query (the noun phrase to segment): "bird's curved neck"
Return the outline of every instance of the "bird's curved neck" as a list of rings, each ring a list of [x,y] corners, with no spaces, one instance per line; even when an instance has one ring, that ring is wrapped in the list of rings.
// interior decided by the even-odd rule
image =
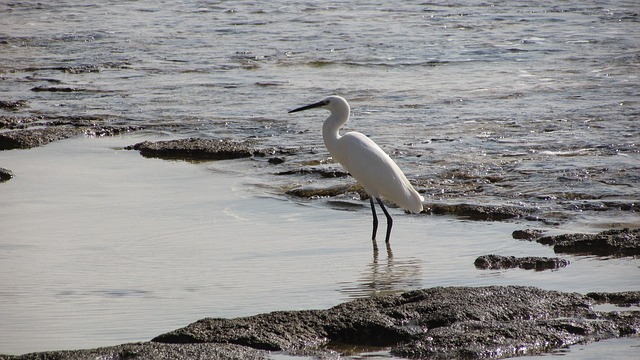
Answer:
[[[331,114],[325,121],[323,124],[323,136],[325,143],[334,141],[340,138],[339,129],[348,121],[349,117],[349,108],[345,109],[340,109],[336,111],[334,110]]]

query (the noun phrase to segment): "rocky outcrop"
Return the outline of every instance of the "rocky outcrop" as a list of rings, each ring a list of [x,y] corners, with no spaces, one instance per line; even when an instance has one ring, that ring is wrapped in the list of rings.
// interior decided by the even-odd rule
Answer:
[[[504,256],[492,254],[478,257],[474,262],[475,268],[484,269],[502,269],[517,268],[540,271],[545,270],[555,270],[569,265],[570,261],[565,259],[544,257],[526,257]]]
[[[230,344],[210,343],[178,344],[171,344],[143,342],[141,343],[133,343],[101,348],[82,350],[55,351],[25,354],[21,356],[4,356],[0,355],[0,359],[41,360],[75,360],[102,359],[123,360],[127,359],[146,360],[170,360],[179,359],[202,360],[217,359],[240,360],[264,360],[269,359],[267,352],[247,347]]]
[[[477,288],[460,287],[450,288],[435,288],[352,301],[327,310],[309,311],[277,312],[238,319],[203,319],[184,328],[156,337],[152,342],[180,343],[221,342],[274,351],[296,351],[300,349],[329,346],[334,343],[391,347],[391,352],[397,355],[418,358],[497,358],[546,352],[555,348],[582,342],[640,333],[640,316],[637,312],[622,316],[596,312],[590,309],[592,299],[586,296],[517,286],[501,287],[493,286]]]
[[[266,357],[268,351],[299,355],[326,357],[338,355],[340,345],[385,347],[394,355],[419,359],[480,358],[501,358],[542,353],[574,344],[640,334],[640,311],[603,312],[594,310],[591,305],[595,302],[638,302],[640,292],[579,294],[544,290],[532,287],[516,286],[490,286],[486,287],[440,287],[350,301],[326,310],[281,311],[234,319],[205,318],[180,329],[158,336],[149,342],[86,350],[37,353],[18,356],[0,356],[4,359],[68,359],[105,358],[118,359],[131,358],[142,359],[203,358],[258,359]]]
[[[536,241],[539,243],[553,246],[554,252],[559,253],[584,254],[589,255],[612,256],[635,256],[640,255],[640,228],[636,229],[631,229],[625,228],[605,231],[597,234],[585,234],[579,233],[540,237]]]
[[[110,125],[108,118],[98,117],[71,116],[65,117],[25,117],[0,115],[0,129],[6,129],[10,131],[0,132],[0,150],[23,149],[28,149],[45,145],[51,142],[65,139],[83,134],[89,136],[109,136],[131,131],[139,130],[141,127],[131,126]]]
[[[0,168],[0,182],[5,182],[9,180],[14,176],[12,171],[8,169],[2,168]]]
[[[0,150],[21,149],[26,149],[41,146],[50,143],[50,142],[69,138],[83,133],[82,129],[71,127],[48,127],[46,128],[16,130],[0,133]]]
[[[503,220],[515,218],[524,218],[535,211],[529,208],[510,206],[494,206],[471,204],[435,204],[426,204],[425,208],[427,213],[439,215],[453,215],[468,218],[472,220]]]
[[[221,160],[243,158],[255,156],[262,157],[284,151],[272,148],[259,148],[254,141],[249,140],[241,141],[236,141],[228,139],[212,139],[188,138],[184,139],[152,142],[146,141],[126,147],[129,150],[137,150],[145,157],[168,159],[195,160]]]

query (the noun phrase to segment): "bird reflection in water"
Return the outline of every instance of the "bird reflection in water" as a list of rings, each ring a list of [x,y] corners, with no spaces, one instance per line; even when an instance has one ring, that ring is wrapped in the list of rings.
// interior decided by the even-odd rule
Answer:
[[[417,289],[421,287],[422,271],[422,263],[420,259],[414,257],[402,258],[395,258],[389,244],[387,242],[386,247],[387,256],[385,261],[379,258],[379,252],[376,246],[374,249],[372,260],[361,273],[357,280],[341,284],[340,292],[344,294],[350,299],[357,298],[366,298],[371,296],[403,292],[412,289]]]

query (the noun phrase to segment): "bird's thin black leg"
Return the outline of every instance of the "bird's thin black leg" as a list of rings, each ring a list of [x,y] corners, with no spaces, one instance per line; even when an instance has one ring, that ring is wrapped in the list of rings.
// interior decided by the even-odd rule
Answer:
[[[374,203],[373,198],[370,198],[370,202],[372,211],[373,219],[373,224],[372,241],[374,256],[377,256],[378,250],[376,239],[376,235],[378,226],[378,221]]]
[[[377,201],[384,213],[387,219],[387,227],[386,238],[385,242],[388,244],[390,239],[390,235],[393,223],[393,221],[391,217],[383,203],[380,198],[376,198]]]
[[[373,225],[372,240],[375,240],[376,238],[377,231],[378,225],[378,220],[377,216],[373,199],[371,196],[370,201],[373,218]]]

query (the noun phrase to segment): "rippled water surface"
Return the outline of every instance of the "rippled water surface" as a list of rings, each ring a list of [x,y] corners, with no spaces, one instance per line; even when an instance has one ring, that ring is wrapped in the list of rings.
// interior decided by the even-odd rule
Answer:
[[[0,3],[0,100],[28,102],[24,108],[0,110],[2,116],[41,118],[45,121],[75,117],[117,125],[141,125],[147,130],[111,139],[74,138],[35,149],[0,151],[0,167],[11,169],[16,177],[0,186],[0,354],[95,346],[148,339],[206,316],[232,317],[279,309],[325,308],[354,297],[430,286],[520,284],[580,292],[638,290],[638,260],[569,256],[571,267],[553,272],[481,272],[472,267],[474,257],[486,254],[555,256],[550,248],[511,239],[511,230],[538,227],[553,233],[571,231],[596,232],[610,227],[639,226],[640,160],[640,20],[637,1],[461,2],[373,2],[225,1],[159,2],[142,0],[126,2],[26,1]],[[283,177],[273,174],[328,160],[320,135],[323,111],[287,115],[286,111],[333,94],[342,95],[352,103],[352,119],[345,128],[366,133],[392,155],[429,202],[489,203],[538,209],[542,221],[498,223],[464,221],[447,217],[406,215],[394,208],[393,256],[371,253],[369,212],[365,202],[349,198],[300,200],[283,195],[287,189],[303,184],[345,182],[304,175]],[[260,160],[190,163],[146,159],[121,147],[141,141],[190,137],[255,139],[265,146],[277,145],[300,150],[293,159],[275,167]]]

